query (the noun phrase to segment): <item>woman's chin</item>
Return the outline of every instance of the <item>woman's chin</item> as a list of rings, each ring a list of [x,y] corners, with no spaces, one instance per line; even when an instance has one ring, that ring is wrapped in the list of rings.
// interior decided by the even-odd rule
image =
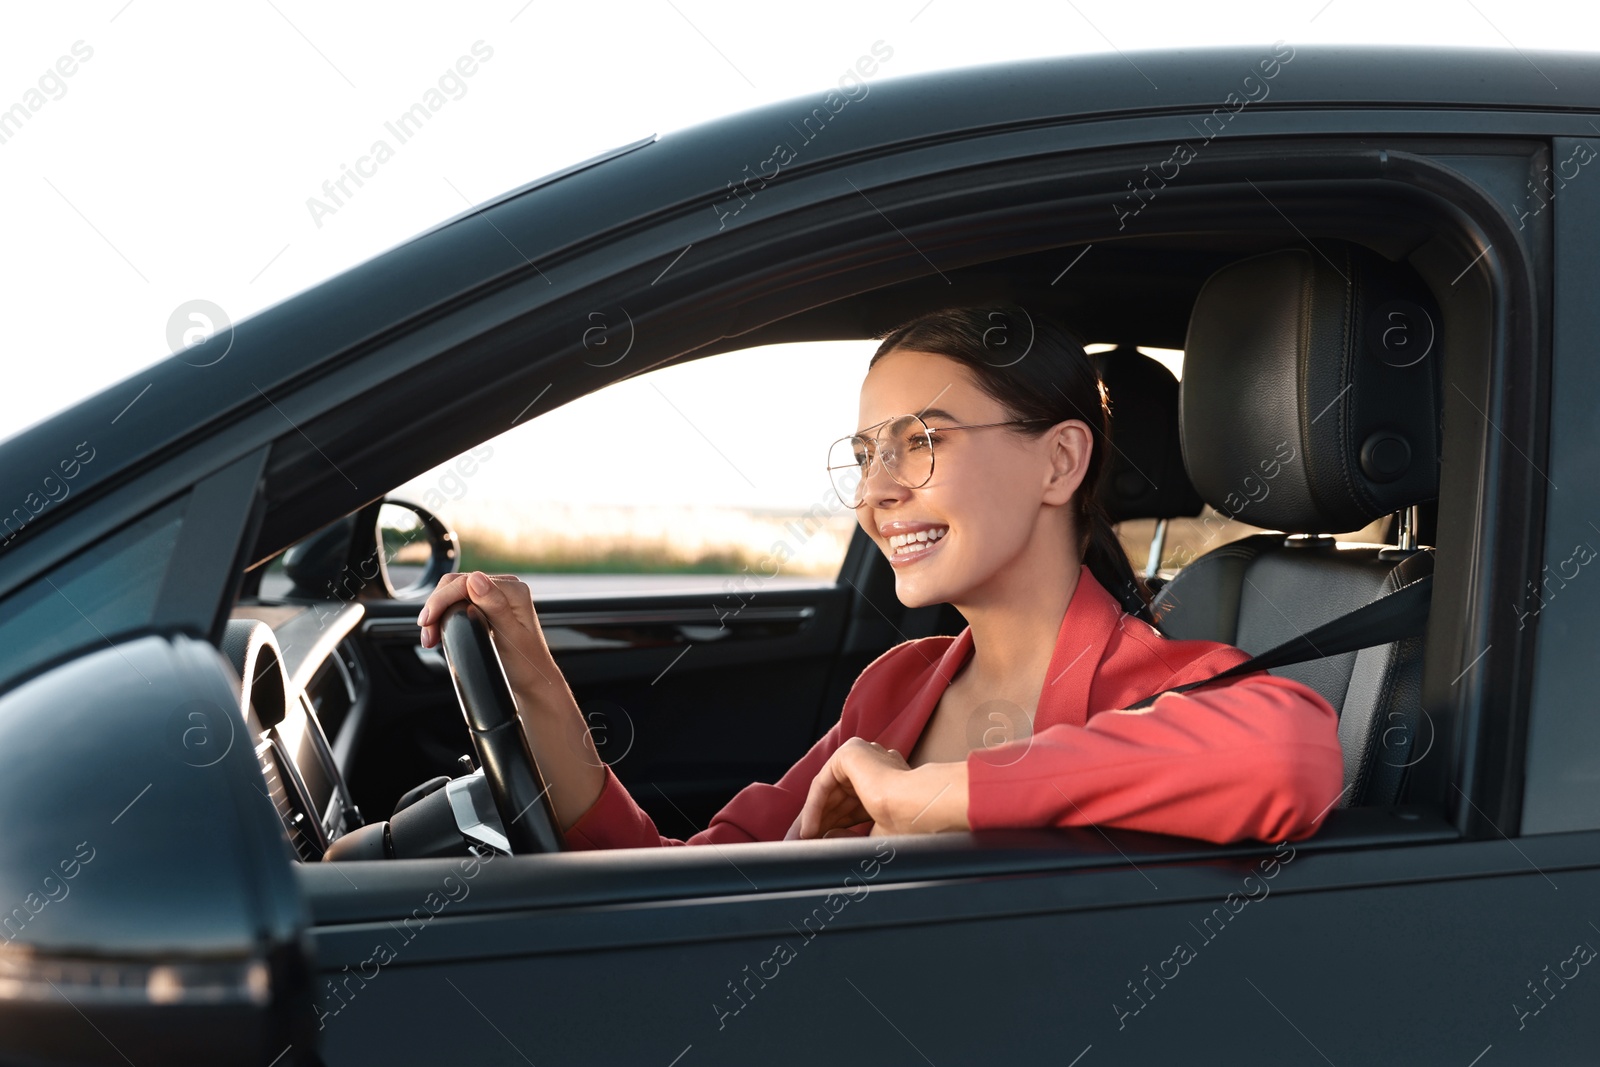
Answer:
[[[908,609],[919,608],[951,602],[957,591],[950,583],[932,575],[913,573],[897,572],[895,587],[897,599]]]
[[[891,557],[890,561],[894,572],[896,596],[906,608],[917,608],[953,602],[963,587],[956,574],[960,569],[959,550],[952,555],[942,539],[938,544],[906,556]]]

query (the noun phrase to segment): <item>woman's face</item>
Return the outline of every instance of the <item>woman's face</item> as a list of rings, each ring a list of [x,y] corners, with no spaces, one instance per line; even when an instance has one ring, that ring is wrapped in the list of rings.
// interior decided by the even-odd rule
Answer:
[[[934,432],[934,471],[928,483],[915,489],[898,484],[873,462],[856,518],[895,568],[897,598],[908,607],[976,602],[985,586],[1014,567],[1037,568],[1047,553],[1058,568],[1073,543],[1061,527],[1062,511],[1082,479],[1089,448],[1088,427],[1074,419],[1036,437],[1005,427]],[[919,414],[929,428],[1008,421],[1012,414],[982,390],[961,362],[934,353],[896,348],[873,364],[862,386],[858,425],[865,429],[906,413]]]

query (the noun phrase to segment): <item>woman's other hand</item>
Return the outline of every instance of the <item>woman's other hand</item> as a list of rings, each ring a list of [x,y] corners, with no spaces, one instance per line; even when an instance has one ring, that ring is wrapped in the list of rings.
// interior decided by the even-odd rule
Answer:
[[[873,835],[900,834],[966,829],[967,779],[965,763],[929,763],[912,770],[899,751],[853,737],[840,746],[814,778],[800,816],[799,837],[803,839],[829,836],[831,831],[844,831],[870,821]]]
[[[489,575],[475,572],[445,574],[428,598],[417,619],[423,648],[436,648],[440,641],[440,622],[446,609],[459,601],[468,601],[481,612],[491,631],[511,688],[518,695],[537,692],[536,686],[552,684],[556,672],[554,662],[539,624],[528,585],[513,575]]]

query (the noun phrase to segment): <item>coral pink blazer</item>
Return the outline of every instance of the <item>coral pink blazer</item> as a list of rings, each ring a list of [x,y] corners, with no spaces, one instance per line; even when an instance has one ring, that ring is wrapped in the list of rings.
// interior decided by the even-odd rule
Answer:
[[[1062,622],[1033,723],[1033,736],[970,752],[966,760],[969,782],[968,822],[972,829],[1099,825],[1185,836],[1217,842],[1300,840],[1313,834],[1342,792],[1343,764],[1335,710],[1305,684],[1261,672],[1187,694],[1168,694],[1138,713],[1117,710],[1166,689],[1212,675],[1249,658],[1240,649],[1218,642],[1168,639],[1129,615],[1084,567]],[[904,642],[886,651],[863,671],[848,694],[839,720],[776,784],[749,784],[687,842],[663,837],[608,767],[598,800],[564,834],[568,849],[580,849],[782,840],[795,823],[814,778],[841,742],[855,735],[910,754],[947,686],[973,652],[970,626],[955,637],[937,636]]]

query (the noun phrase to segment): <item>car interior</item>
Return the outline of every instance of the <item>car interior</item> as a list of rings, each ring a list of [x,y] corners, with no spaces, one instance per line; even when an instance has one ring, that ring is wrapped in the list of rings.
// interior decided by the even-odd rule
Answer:
[[[1113,417],[1113,450],[1100,490],[1130,547],[1143,554],[1159,627],[1169,636],[1227,641],[1255,655],[1432,572],[1444,449],[1441,383],[1458,307],[1440,299],[1440,236],[1420,221],[1368,216],[1304,241],[1271,224],[1097,244],[1071,273],[1058,271],[1074,248],[996,257],[956,270],[853,293],[686,354],[685,359],[796,341],[874,338],[918,312],[952,304],[1009,301],[1063,322],[1095,346]],[[241,696],[262,768],[299,859],[314,862],[363,824],[390,823],[376,856],[448,855],[505,846],[488,792],[462,784],[480,767],[444,657],[420,647],[414,619],[426,590],[456,561],[455,536],[423,510],[433,554],[420,579],[398,589],[377,527],[379,500],[257,562],[243,577],[223,648],[243,681]],[[803,588],[758,588],[737,598],[675,593],[540,597],[535,607],[603,756],[665,836],[690,837],[746,783],[777,779],[833,723],[859,671],[893,644],[926,635],[959,633],[965,622],[952,606],[904,609],[887,562],[858,529],[835,582]],[[1339,712],[1346,780],[1337,808],[1439,806],[1441,747],[1423,707],[1424,634],[1281,669],[1321,692]],[[1197,530],[1198,554],[1164,552],[1172,528]],[[1182,382],[1152,357],[1139,348],[1182,350]],[[263,576],[276,568],[284,582],[263,592]],[[696,653],[663,675],[663,666],[692,646]]]

